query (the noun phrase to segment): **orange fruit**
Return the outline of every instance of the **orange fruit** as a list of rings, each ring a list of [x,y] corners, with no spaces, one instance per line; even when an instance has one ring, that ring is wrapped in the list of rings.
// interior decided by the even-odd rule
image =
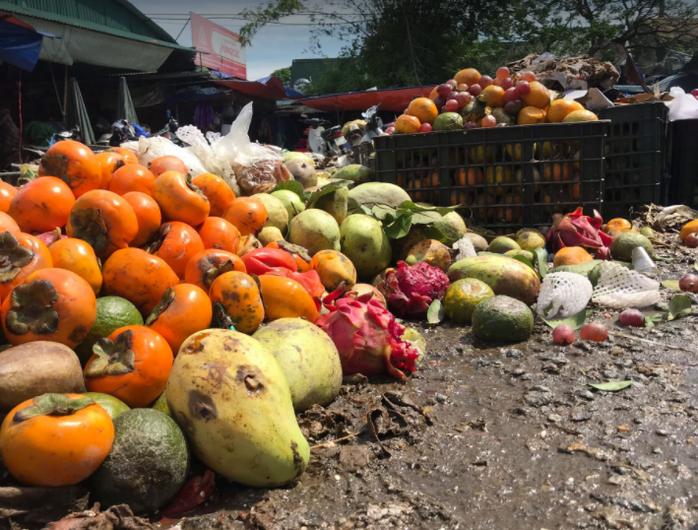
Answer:
[[[412,100],[409,105],[406,113],[415,117],[422,123],[428,123],[432,124],[438,116],[438,110],[434,102],[428,98],[421,97]]]
[[[627,220],[622,218],[614,218],[607,222],[603,230],[608,235],[614,236],[621,232],[631,229],[632,227],[631,223]]]
[[[417,117],[405,114],[399,116],[395,124],[395,132],[400,133],[404,133],[409,134],[418,132],[421,126],[421,122]]]
[[[563,121],[567,115],[575,111],[581,110],[585,110],[581,104],[573,100],[565,99],[557,99],[551,103],[547,113],[547,121],[551,123],[559,123]]]
[[[577,265],[588,262],[593,261],[593,257],[582,247],[575,246],[571,247],[565,247],[559,250],[555,255],[553,262],[554,267],[562,266]]]
[[[505,90],[500,86],[490,85],[484,89],[479,97],[480,100],[485,102],[488,106],[493,107],[503,107],[505,103],[504,96]]]
[[[526,105],[536,107],[540,109],[544,109],[550,105],[550,92],[544,85],[536,81],[530,82],[531,92],[521,97]]]
[[[429,95],[429,99],[433,101],[438,95],[437,88],[439,87],[434,87],[430,93]]]
[[[680,238],[683,243],[690,233],[698,233],[698,219],[689,222],[685,224],[682,228],[680,232]]]
[[[563,123],[585,122],[588,121],[598,121],[598,117],[592,112],[588,110],[575,110],[569,114],[563,119]]]
[[[462,84],[466,84],[469,86],[471,86],[478,83],[482,75],[475,69],[471,68],[467,68],[458,72],[454,77],[454,78],[458,85]]]
[[[545,122],[546,116],[545,112],[539,108],[534,106],[527,106],[522,109],[519,113],[517,119],[517,125],[522,125],[539,124]]]

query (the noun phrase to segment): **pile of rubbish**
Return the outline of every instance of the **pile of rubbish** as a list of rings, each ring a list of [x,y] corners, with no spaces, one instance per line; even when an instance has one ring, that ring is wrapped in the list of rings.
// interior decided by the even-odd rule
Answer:
[[[605,340],[604,326],[583,321],[587,305],[637,309],[658,303],[662,287],[653,277],[655,230],[634,228],[628,220],[583,215],[582,210],[555,215],[546,234],[530,228],[489,241],[470,231],[455,209],[413,203],[403,188],[373,181],[371,169],[353,164],[332,173],[318,174],[313,159],[301,153],[285,153],[251,143],[243,122],[226,137],[205,139],[196,129],[185,131],[190,147],[182,148],[153,139],[98,153],[71,139],[54,144],[40,161],[38,176],[19,188],[3,183],[0,187],[0,317],[4,345],[0,354],[0,456],[16,487],[44,489],[83,486],[111,517],[158,513],[171,516],[189,512],[214,496],[216,475],[251,487],[280,487],[295,481],[307,468],[311,450],[295,415],[315,405],[326,406],[338,396],[345,375],[410,377],[429,353],[415,324],[470,326],[477,340],[501,343],[527,341],[538,318],[555,327],[554,340],[569,343],[579,327],[581,340]],[[683,224],[679,236],[686,248],[698,247],[698,220]],[[698,278],[689,273],[676,288],[698,293]],[[691,311],[683,299],[671,305],[667,320]],[[207,469],[191,477],[194,458]]]

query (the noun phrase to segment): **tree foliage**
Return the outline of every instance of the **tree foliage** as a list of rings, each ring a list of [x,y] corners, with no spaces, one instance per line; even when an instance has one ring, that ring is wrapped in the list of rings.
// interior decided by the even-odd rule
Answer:
[[[322,38],[341,39],[345,44],[341,53],[343,60],[313,83],[313,93],[323,93],[363,89],[375,86],[380,88],[438,83],[450,78],[458,70],[465,67],[474,67],[491,74],[499,66],[529,54],[547,51],[560,55],[596,54],[611,46],[621,46],[632,52],[639,48],[689,48],[698,42],[698,3],[692,0],[355,0],[277,0],[254,10],[244,12],[249,22],[242,28],[241,37],[248,43],[262,26],[289,16],[303,14],[315,24],[310,34],[311,48],[320,52]]]
[[[276,77],[286,86],[291,86],[292,78],[291,67],[286,67],[275,70],[271,74],[271,76]]]

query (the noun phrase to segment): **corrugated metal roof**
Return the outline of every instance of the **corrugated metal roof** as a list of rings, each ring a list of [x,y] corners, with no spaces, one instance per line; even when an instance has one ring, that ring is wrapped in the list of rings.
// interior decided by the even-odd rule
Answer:
[[[33,17],[112,35],[118,37],[150,43],[172,48],[188,50],[195,54],[194,49],[179,46],[171,36],[126,0],[0,0],[0,12],[6,12]]]

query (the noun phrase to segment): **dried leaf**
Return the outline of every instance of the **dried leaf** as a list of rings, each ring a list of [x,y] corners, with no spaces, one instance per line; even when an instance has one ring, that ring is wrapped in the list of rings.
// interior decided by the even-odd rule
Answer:
[[[666,280],[662,282],[661,281],[661,285],[666,288],[671,290],[680,291],[679,285],[679,281],[677,280]]]

